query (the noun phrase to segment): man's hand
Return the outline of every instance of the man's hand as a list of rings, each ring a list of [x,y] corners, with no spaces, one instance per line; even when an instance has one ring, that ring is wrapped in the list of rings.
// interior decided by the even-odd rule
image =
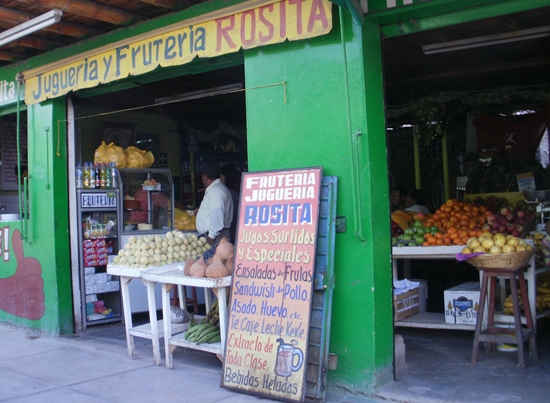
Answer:
[[[209,245],[213,245],[215,241],[215,239],[208,236],[207,235],[206,239]]]

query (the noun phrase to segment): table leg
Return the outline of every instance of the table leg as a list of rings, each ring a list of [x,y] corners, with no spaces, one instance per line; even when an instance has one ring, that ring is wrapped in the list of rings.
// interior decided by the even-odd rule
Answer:
[[[128,283],[133,279],[130,277],[125,277],[121,276],[120,279],[121,290],[123,306],[125,326],[127,343],[128,354],[131,359],[135,359],[135,354],[134,339],[130,332],[133,326],[132,321],[131,308],[130,301]]]
[[[221,346],[222,356],[225,357],[225,352],[227,329],[228,324],[227,315],[227,297],[228,287],[222,287],[218,289],[219,319],[220,317],[220,332]]]
[[[153,353],[155,365],[158,366],[162,363],[161,362],[158,326],[155,297],[154,284],[155,283],[151,282],[142,280],[147,290],[147,295],[149,311],[150,325],[151,332]]]
[[[172,352],[170,347],[171,329],[171,312],[170,307],[169,284],[163,283],[162,286],[162,293],[163,315],[164,332],[165,352],[165,357],[166,367],[170,369],[172,368]]]
[[[208,313],[211,307],[212,303],[212,290],[209,288],[204,288],[205,307],[207,313]]]

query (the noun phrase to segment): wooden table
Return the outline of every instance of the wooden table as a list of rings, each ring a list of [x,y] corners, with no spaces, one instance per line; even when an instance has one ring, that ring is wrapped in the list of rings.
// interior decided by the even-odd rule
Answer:
[[[231,276],[224,277],[216,279],[192,277],[184,275],[182,270],[160,271],[149,269],[142,274],[142,279],[146,281],[162,283],[162,295],[163,317],[170,317],[170,302],[169,293],[172,285],[176,285],[198,287],[217,290],[218,294],[220,335],[221,341],[217,343],[210,344],[206,343],[198,345],[184,339],[184,333],[175,334],[172,330],[172,325],[169,320],[163,321],[164,329],[164,335],[172,335],[164,338],[165,342],[166,368],[172,368],[173,364],[173,352],[177,346],[184,347],[218,354],[225,355],[225,346],[228,324],[227,297],[231,283]]]
[[[155,299],[154,282],[143,279],[142,275],[146,270],[132,268],[109,265],[106,270],[108,274],[120,276],[120,284],[122,297],[128,353],[129,357],[135,359],[135,354],[134,337],[146,338],[151,340],[155,365],[159,366],[161,363],[160,346],[159,339],[164,337],[164,320],[157,320],[157,311]],[[150,322],[139,326],[133,326],[131,308],[129,289],[128,284],[134,279],[140,279],[146,287]],[[178,323],[170,327],[170,331],[176,333],[181,333],[187,329],[187,323]],[[165,313],[163,318],[170,318],[172,313],[168,310],[168,317]],[[174,270],[176,267],[170,267],[166,270]],[[167,323],[172,323],[168,319]]]

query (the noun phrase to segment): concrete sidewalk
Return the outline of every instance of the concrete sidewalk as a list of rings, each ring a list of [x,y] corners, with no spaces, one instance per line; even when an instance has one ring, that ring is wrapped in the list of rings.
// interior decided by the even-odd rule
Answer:
[[[215,355],[191,350],[177,349],[174,353],[174,368],[170,370],[163,366],[154,366],[150,340],[135,338],[137,358],[133,360],[128,359],[123,325],[111,325],[102,329],[90,328],[83,336],[68,336],[56,337],[31,330],[0,323],[0,402],[20,403],[77,402],[81,403],[162,402],[193,402],[208,403],[212,402],[235,403],[258,402],[258,397],[232,392],[220,387],[221,364]],[[326,401],[337,403],[375,403],[379,401],[362,396],[335,394],[329,393]],[[265,402],[275,401],[270,399],[261,399]]]

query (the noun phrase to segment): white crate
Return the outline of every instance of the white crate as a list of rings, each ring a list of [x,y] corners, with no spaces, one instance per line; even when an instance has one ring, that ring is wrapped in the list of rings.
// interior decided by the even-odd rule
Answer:
[[[95,273],[95,267],[85,267],[84,270],[86,276],[89,275],[94,275]]]
[[[479,282],[467,282],[444,291],[445,315],[445,322],[451,324],[466,324],[475,325],[478,316],[480,292],[480,286]]]
[[[85,286],[85,291],[86,295],[93,294],[95,294],[95,285]]]

